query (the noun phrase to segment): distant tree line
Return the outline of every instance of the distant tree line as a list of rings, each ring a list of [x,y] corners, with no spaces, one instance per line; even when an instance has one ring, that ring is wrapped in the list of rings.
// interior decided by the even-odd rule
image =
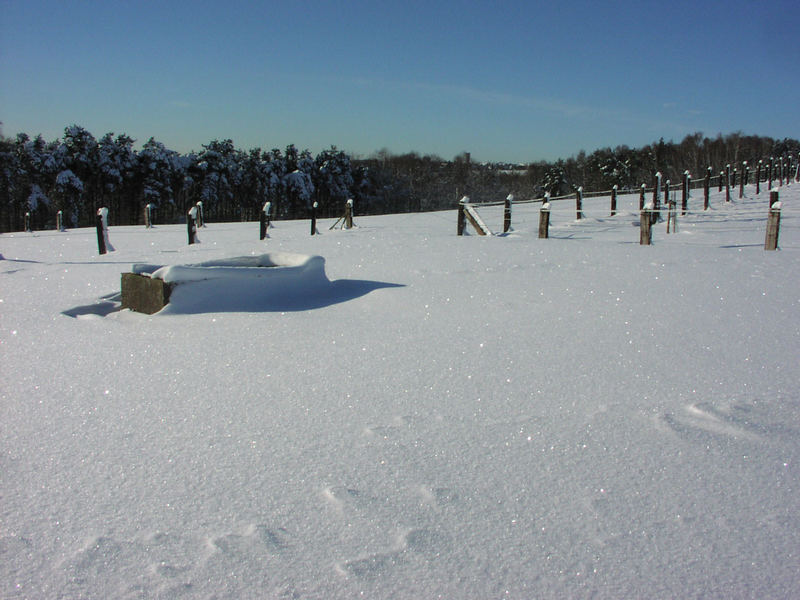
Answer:
[[[157,223],[180,222],[190,207],[202,201],[206,221],[256,220],[265,202],[271,202],[274,219],[306,218],[314,201],[318,204],[317,214],[322,217],[341,216],[345,199],[354,198],[358,214],[426,211],[451,208],[460,197],[468,194],[473,201],[501,200],[511,193],[520,198],[540,197],[545,191],[557,196],[583,186],[586,191],[634,187],[651,181],[656,170],[677,182],[685,169],[700,178],[711,165],[717,172],[729,164],[800,153],[800,141],[734,134],[709,138],[695,132],[678,143],[661,141],[636,149],[625,146],[599,149],[588,155],[583,151],[570,159],[521,165],[472,162],[467,152],[447,161],[437,156],[412,153],[396,155],[384,149],[367,158],[352,158],[334,146],[315,155],[290,145],[285,149],[239,151],[230,140],[212,140],[199,151],[181,155],[152,138],[137,151],[133,138],[107,133],[98,140],[82,126],[67,126],[62,139],[50,142],[20,133],[15,139],[0,137],[0,231],[22,230],[27,212],[34,229],[54,228],[58,211],[65,226],[90,226],[99,207],[108,206],[110,225],[142,224],[145,204],[154,205]]]

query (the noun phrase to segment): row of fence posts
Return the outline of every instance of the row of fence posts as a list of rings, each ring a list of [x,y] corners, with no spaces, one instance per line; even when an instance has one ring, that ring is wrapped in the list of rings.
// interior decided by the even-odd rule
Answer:
[[[643,183],[640,190],[639,206],[640,216],[640,245],[652,245],[652,227],[661,217],[660,193],[661,189],[661,173],[657,173],[657,184],[654,188],[652,201],[645,205],[646,188]],[[778,246],[781,207],[778,189],[772,189],[770,195],[766,240],[764,250],[776,250]],[[667,234],[677,233],[677,204],[675,200],[670,199],[670,183],[668,179],[663,187],[664,204],[667,208]],[[539,239],[549,239],[550,211],[550,194],[546,192],[539,213],[539,224],[538,235]],[[509,194],[504,203],[504,216],[503,233],[508,233],[511,229],[511,219],[514,196]],[[466,227],[466,205],[470,200],[466,197],[459,203],[458,212],[457,235],[462,236]],[[687,170],[684,174],[682,189],[681,214],[686,215],[689,190],[689,174]],[[613,186],[611,198],[611,216],[616,215],[617,186]],[[582,189],[579,187],[577,197],[577,214],[579,219],[582,211]],[[710,177],[706,176],[706,191]],[[746,181],[746,176],[742,176],[742,181]]]
[[[764,249],[773,251],[778,249],[780,226],[781,204],[779,200],[779,193],[778,189],[771,189],[770,194],[766,234]],[[658,218],[655,208],[652,203],[640,208],[640,245],[652,245],[652,226]],[[667,234],[677,232],[677,210],[675,202],[668,202]],[[672,231],[669,230],[672,225]]]

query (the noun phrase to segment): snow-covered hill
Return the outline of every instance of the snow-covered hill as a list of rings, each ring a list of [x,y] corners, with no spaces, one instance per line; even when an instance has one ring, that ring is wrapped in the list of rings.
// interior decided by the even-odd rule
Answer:
[[[550,240],[539,240],[537,205],[516,206],[510,235],[456,237],[456,212],[356,218],[357,228],[310,236],[307,222],[277,222],[265,242],[258,241],[258,223],[209,224],[190,247],[180,226],[110,228],[114,252],[98,257],[93,230],[0,234],[0,598],[453,598],[792,597],[800,587],[800,382],[800,185],[781,188],[784,211],[779,252],[764,252],[767,193],[726,204],[716,193],[708,213],[696,197],[669,237],[664,222],[654,227],[654,246],[640,247],[634,195],[619,198],[620,214],[608,218],[608,199],[584,200],[585,218],[576,222],[573,203],[554,203]],[[174,266],[264,253],[285,252],[324,256],[327,281],[305,293],[261,296],[242,285],[188,287],[168,313],[149,316],[118,310],[120,274],[138,263]],[[502,207],[480,211],[492,231],[502,230]]]

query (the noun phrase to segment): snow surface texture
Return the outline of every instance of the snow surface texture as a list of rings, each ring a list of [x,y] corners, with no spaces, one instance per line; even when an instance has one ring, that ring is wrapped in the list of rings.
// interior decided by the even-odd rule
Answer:
[[[764,252],[768,193],[724,204],[724,194],[712,196],[712,209],[704,213],[697,191],[673,236],[658,222],[651,247],[639,246],[637,195],[619,197],[619,214],[609,218],[609,199],[584,199],[584,219],[575,221],[574,201],[553,201],[551,239],[537,239],[539,204],[516,204],[510,235],[456,237],[456,212],[358,218],[359,228],[309,237],[307,222],[277,222],[269,240],[258,242],[258,223],[208,224],[201,245],[187,246],[184,226],[113,227],[116,251],[99,257],[92,229],[0,234],[0,397],[0,598],[598,598],[792,598],[800,587],[800,381],[800,214],[800,185],[782,188],[781,251]],[[269,252],[324,256],[327,275],[310,294],[266,296],[236,288],[235,281],[190,283],[193,298],[178,298],[170,311],[151,316],[118,310],[120,274],[136,263],[159,265],[195,264]],[[502,206],[478,211],[496,229],[502,222]]]

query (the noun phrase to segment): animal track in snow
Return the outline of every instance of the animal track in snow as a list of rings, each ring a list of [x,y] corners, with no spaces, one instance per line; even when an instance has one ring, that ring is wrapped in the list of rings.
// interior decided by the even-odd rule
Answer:
[[[266,551],[271,554],[278,554],[287,549],[288,545],[285,539],[289,534],[285,528],[271,529],[262,524],[248,526],[242,534],[231,533],[211,539],[210,544],[212,548],[225,554],[234,555],[243,555]]]
[[[416,418],[412,416],[395,416],[391,421],[391,423],[386,425],[377,425],[368,427],[364,429],[364,436],[387,439],[395,436],[403,429],[409,427]]]
[[[385,572],[410,560],[413,555],[417,554],[429,560],[439,555],[449,547],[450,542],[449,537],[435,529],[423,528],[414,528],[405,531],[396,537],[389,550],[370,554],[366,556],[346,561],[335,566],[337,570],[341,575],[363,578],[376,578]]]
[[[680,412],[663,414],[662,419],[672,430],[682,437],[690,440],[703,442],[709,439],[758,440],[767,440],[772,436],[793,435],[795,431],[785,425],[768,422],[765,413],[754,406],[742,403],[716,405],[709,402],[701,402],[684,406]]]

